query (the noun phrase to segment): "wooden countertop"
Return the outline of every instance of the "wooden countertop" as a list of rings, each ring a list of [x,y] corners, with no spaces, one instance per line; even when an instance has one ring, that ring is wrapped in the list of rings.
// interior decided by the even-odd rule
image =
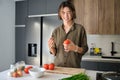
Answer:
[[[46,72],[51,73],[62,74],[75,75],[73,74],[85,73],[85,69],[81,68],[72,68],[60,67],[55,67],[55,69],[53,70],[46,70]]]

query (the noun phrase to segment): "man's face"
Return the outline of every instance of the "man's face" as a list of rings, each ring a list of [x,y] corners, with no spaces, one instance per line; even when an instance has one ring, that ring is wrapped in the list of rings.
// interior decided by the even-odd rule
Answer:
[[[63,22],[68,22],[72,20],[72,11],[67,7],[63,7],[65,8],[61,8],[60,13],[61,19],[62,17]]]

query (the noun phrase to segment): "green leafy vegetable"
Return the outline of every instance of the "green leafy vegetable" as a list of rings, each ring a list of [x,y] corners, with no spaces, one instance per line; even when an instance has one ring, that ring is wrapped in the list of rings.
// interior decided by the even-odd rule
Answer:
[[[81,73],[79,74],[73,75],[70,77],[64,78],[60,80],[90,80],[88,76],[85,74]]]

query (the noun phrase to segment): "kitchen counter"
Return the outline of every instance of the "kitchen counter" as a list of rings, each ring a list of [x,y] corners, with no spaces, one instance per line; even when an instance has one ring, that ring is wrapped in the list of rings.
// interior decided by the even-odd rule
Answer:
[[[82,57],[82,61],[89,61],[102,62],[112,62],[110,61],[115,62],[116,62],[120,63],[120,59],[113,59],[107,58],[103,58],[100,56],[93,56],[89,55],[85,55]]]
[[[61,74],[49,73],[45,72],[44,76],[40,78],[34,78],[31,76],[29,75],[31,74],[23,74],[23,77],[14,78],[12,77],[7,76],[7,72],[10,70],[5,70],[7,71],[0,72],[0,80],[58,80],[62,78],[71,76],[72,75]],[[90,76],[90,80],[96,80],[96,73],[99,71],[88,70],[87,69],[85,73],[89,76]]]

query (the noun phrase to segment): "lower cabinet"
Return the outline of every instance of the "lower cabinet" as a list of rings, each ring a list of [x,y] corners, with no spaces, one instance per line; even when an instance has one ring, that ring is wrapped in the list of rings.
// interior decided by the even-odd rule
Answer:
[[[120,69],[120,63],[110,62],[99,62],[98,70],[103,71],[119,71]]]
[[[25,61],[25,27],[15,27],[15,62],[21,61]]]
[[[86,69],[91,70],[104,71],[120,71],[120,63],[114,62],[101,62],[87,61],[82,61],[81,63],[81,67]]]
[[[97,70],[98,68],[98,62],[86,61],[82,61],[81,63],[81,67],[89,70]]]

